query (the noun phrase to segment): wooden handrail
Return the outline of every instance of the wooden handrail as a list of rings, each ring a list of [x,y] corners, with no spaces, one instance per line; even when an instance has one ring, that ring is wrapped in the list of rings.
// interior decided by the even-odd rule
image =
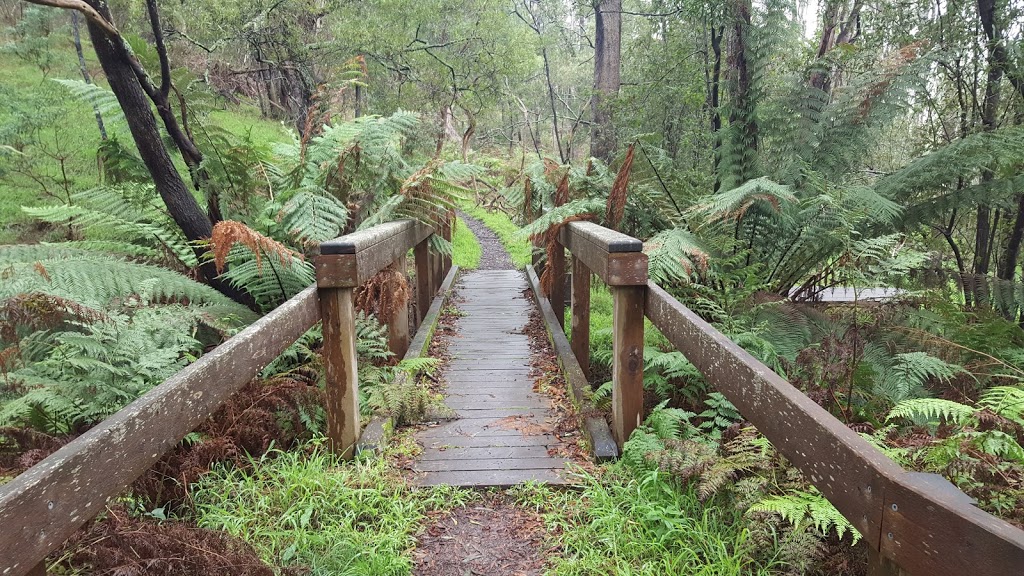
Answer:
[[[957,575],[992,576],[1019,573],[1024,565],[1024,531],[973,506],[970,498],[941,476],[906,471],[821,407],[647,278],[647,262],[638,249],[639,241],[588,222],[574,222],[562,227],[559,241],[573,253],[572,346],[582,366],[589,357],[589,276],[592,270],[610,286],[615,303],[613,353],[613,428],[620,445],[639,421],[643,390],[635,385],[636,374],[628,363],[642,361],[643,322],[645,315],[757,429],[775,445],[861,533],[872,550],[871,574]],[[555,270],[555,283],[563,271]]]
[[[393,263],[404,277],[407,268],[406,255],[411,248],[414,252],[416,268],[417,313],[415,319],[417,325],[422,320],[429,303],[451,266],[451,259],[429,249],[429,240],[434,232],[429,226],[414,220],[404,220],[381,225],[321,244],[321,254],[315,261],[316,281],[320,296],[324,343],[323,348],[328,441],[333,450],[344,457],[353,456],[360,431],[356,337],[355,289]],[[398,357],[402,357],[408,348],[410,329],[408,309],[402,306],[388,322],[389,348]],[[440,231],[447,240],[451,240],[451,224],[445,223]]]
[[[84,434],[18,476],[0,490],[0,575],[23,575],[32,570],[81,526],[103,509],[108,499],[119,494],[178,442],[210,416],[235,392],[249,382],[267,365],[320,319],[316,288],[311,286]]]
[[[104,507],[108,499],[119,494],[182,439],[216,411],[235,392],[258,375],[259,371],[323,318],[325,363],[327,367],[328,423],[334,429],[359,424],[358,402],[338,403],[339,369],[356,373],[354,311],[351,307],[351,290],[394,261],[404,274],[406,252],[415,247],[421,312],[439,285],[451,262],[427,247],[432,229],[410,219],[381,225],[324,243],[316,262],[317,286],[311,286],[47,458],[0,488],[0,576],[19,576],[45,573],[45,558]],[[408,311],[399,311],[389,330],[393,349],[408,346]],[[338,354],[342,340],[352,344],[351,354]],[[335,448],[344,453],[354,440],[348,443],[333,441]],[[338,305],[341,292],[348,292],[348,308]],[[450,240],[450,224],[441,231]],[[355,381],[352,377],[350,392],[355,393]],[[393,338],[404,330],[406,338]]]

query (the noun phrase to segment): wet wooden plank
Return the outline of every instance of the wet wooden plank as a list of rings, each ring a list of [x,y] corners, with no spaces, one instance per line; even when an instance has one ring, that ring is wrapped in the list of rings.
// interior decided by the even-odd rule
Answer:
[[[417,459],[418,462],[433,460],[469,460],[486,459],[543,458],[548,456],[547,446],[516,446],[514,447],[469,447],[461,448],[455,447],[447,449],[425,449]]]
[[[560,442],[554,435],[544,434],[532,436],[524,436],[520,434],[496,436],[473,436],[459,434],[428,438],[423,443],[425,448],[437,449],[443,447],[452,447],[461,448],[539,446],[545,447],[558,445]]]
[[[414,483],[420,486],[430,486],[443,485],[484,488],[493,487],[507,487],[534,481],[554,485],[566,484],[569,482],[557,472],[550,469],[529,469],[523,470],[434,472],[426,473],[414,479]]]
[[[485,470],[502,471],[512,471],[534,469],[541,469],[560,470],[566,464],[564,460],[545,457],[539,458],[519,458],[511,459],[499,458],[491,459],[487,458],[466,460],[428,460],[417,462],[413,470],[424,472],[467,471],[481,471]]]
[[[462,411],[470,409],[477,410],[483,409],[518,410],[523,410],[546,409],[550,406],[550,401],[538,399],[533,399],[522,397],[517,399],[501,398],[495,398],[483,399],[479,396],[463,397],[453,396],[455,397],[449,397],[444,400],[445,405],[457,411]]]
[[[429,425],[415,435],[418,440],[453,437],[495,437],[514,436],[533,437],[542,436],[552,430],[548,429],[536,431],[532,428],[546,428],[535,424],[526,430],[518,427],[520,422],[510,422],[503,418],[465,418],[436,425]]]

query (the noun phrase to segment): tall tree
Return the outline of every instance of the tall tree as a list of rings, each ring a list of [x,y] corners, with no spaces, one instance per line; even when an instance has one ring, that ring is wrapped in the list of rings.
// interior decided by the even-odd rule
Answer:
[[[601,159],[607,162],[611,160],[616,148],[616,142],[612,111],[612,101],[618,94],[621,83],[621,28],[622,0],[598,0],[595,9],[595,17],[596,27],[594,49],[594,91],[591,103],[593,119],[591,135],[591,156]]]

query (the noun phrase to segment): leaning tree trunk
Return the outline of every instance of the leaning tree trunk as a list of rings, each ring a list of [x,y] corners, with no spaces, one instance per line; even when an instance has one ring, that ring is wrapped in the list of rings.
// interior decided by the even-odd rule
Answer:
[[[591,101],[593,120],[591,135],[591,156],[610,162],[615,151],[616,144],[611,106],[611,100],[617,96],[620,88],[621,56],[621,14],[622,0],[601,0],[595,13],[596,23],[594,79],[594,94]]]
[[[118,100],[137,148],[171,217],[181,229],[188,240],[196,241],[209,239],[212,233],[212,223],[200,206],[177,171],[169,154],[161,139],[160,133],[151,105],[129,63],[124,60],[124,50],[114,43],[124,41],[119,37],[114,38],[91,20],[87,20],[87,27],[97,56],[112,91]],[[203,249],[195,248],[201,263],[200,269],[210,285],[233,300],[255,308],[255,301],[246,293],[219,279],[212,261],[202,258]],[[104,18],[111,20],[106,4],[99,4],[97,9]]]

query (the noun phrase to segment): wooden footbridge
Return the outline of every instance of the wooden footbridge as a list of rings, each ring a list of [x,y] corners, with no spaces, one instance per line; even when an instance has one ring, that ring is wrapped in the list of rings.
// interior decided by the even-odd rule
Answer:
[[[559,243],[571,253],[571,326],[568,339],[563,328],[566,251],[557,249],[548,265],[553,278],[551,295],[542,296],[534,272],[466,273],[462,278],[462,332],[447,373],[448,404],[461,418],[419,433],[425,451],[415,465],[418,482],[425,484],[502,485],[528,480],[562,482],[560,461],[547,455],[552,436],[526,438],[494,424],[511,415],[542,421],[546,416],[547,405],[532,392],[527,364],[528,344],[518,333],[532,305],[542,313],[572,397],[585,404],[589,353],[589,293],[593,276],[609,286],[614,300],[613,409],[609,419],[588,416],[584,427],[597,457],[611,457],[641,421],[645,316],[855,525],[870,548],[870,574],[957,575],[1016,575],[1024,573],[1024,532],[975,508],[968,497],[941,478],[902,469],[771,370],[764,366],[647,278],[647,260],[640,241],[590,223],[576,221],[562,228]],[[322,320],[329,442],[335,451],[348,457],[359,447],[379,443],[380,422],[361,425],[358,409],[354,290],[388,265],[405,272],[408,251],[415,257],[415,303],[388,326],[392,351],[406,356],[423,354],[456,272],[448,259],[428,247],[433,229],[411,220],[373,227],[323,244],[316,265],[318,282],[99,425],[0,488],[0,575],[45,574],[45,558],[121,492],[307,330]],[[450,238],[449,225],[440,233]]]

